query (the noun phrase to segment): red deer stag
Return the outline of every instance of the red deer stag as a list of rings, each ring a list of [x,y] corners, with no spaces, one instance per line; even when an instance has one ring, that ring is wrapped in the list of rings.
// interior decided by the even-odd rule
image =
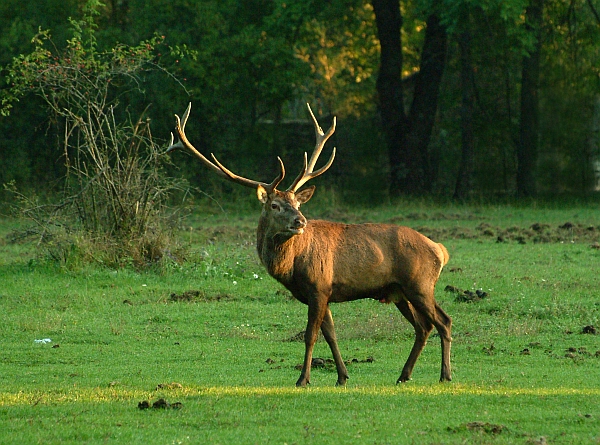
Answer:
[[[257,229],[257,248],[260,259],[270,275],[280,282],[300,301],[308,306],[308,320],[305,336],[305,354],[302,370],[296,385],[302,387],[309,384],[313,349],[320,328],[332,352],[338,374],[337,385],[345,385],[348,374],[338,346],[329,304],[367,298],[394,303],[415,329],[415,343],[396,383],[409,381],[415,364],[432,330],[436,328],[441,338],[442,363],[440,381],[450,381],[451,318],[441,309],[434,298],[434,287],[443,267],[449,258],[446,248],[410,228],[385,224],[344,224],[319,220],[307,220],[299,208],[313,196],[315,185],[297,191],[308,181],[326,172],[334,161],[335,147],[328,162],[318,170],[314,171],[315,164],[325,143],[335,130],[335,117],[330,129],[324,134],[309,106],[316,133],[316,145],[309,161],[304,153],[304,167],[291,186],[284,192],[277,189],[285,174],[284,164],[279,157],[280,173],[270,184],[244,178],[233,173],[221,164],[212,154],[212,162],[194,148],[185,135],[185,127],[191,108],[190,103],[181,120],[176,114],[176,131],[179,141],[173,145],[173,138],[167,152],[186,147],[210,169],[222,177],[238,184],[256,189],[259,200],[263,206]]]

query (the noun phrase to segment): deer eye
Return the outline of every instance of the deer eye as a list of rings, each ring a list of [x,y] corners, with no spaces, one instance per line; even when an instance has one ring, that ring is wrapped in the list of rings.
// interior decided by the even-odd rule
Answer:
[[[274,210],[279,210],[279,208],[280,208],[278,204],[274,203],[271,203],[271,208]]]

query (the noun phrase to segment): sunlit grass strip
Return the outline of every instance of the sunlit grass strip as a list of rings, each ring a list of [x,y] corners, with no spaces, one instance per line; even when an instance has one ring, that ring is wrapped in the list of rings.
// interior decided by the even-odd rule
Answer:
[[[292,387],[234,387],[228,386],[218,387],[200,388],[199,393],[203,395],[230,396],[272,395],[311,394],[361,394],[373,396],[391,396],[408,394],[413,395],[423,395],[428,396],[447,395],[520,396],[568,396],[572,395],[589,396],[600,396],[600,388],[522,388],[500,387],[484,387],[464,385],[436,385],[429,386],[412,386],[408,385],[390,386],[373,386],[349,388],[325,387],[300,389]]]
[[[147,398],[153,393],[147,391],[135,390],[107,388],[91,388],[81,389],[79,388],[66,391],[57,390],[41,391],[31,391],[33,392],[20,391],[16,393],[0,393],[0,406],[33,405],[46,405],[70,403],[83,402],[110,402],[140,398],[140,400]]]
[[[56,390],[9,393],[0,393],[0,406],[39,405],[65,404],[78,402],[89,403],[102,403],[137,400],[154,399],[162,396],[169,397],[193,397],[204,396],[213,397],[290,396],[323,395],[362,395],[387,397],[392,396],[412,395],[433,396],[441,395],[462,396],[470,395],[491,396],[600,396],[600,388],[533,388],[487,387],[463,385],[443,385],[421,386],[402,385],[390,387],[373,386],[348,388],[325,387],[301,389],[293,387],[247,387],[239,386],[199,387],[195,386],[179,388],[171,391],[145,391],[137,389],[117,388],[80,388],[67,391]]]

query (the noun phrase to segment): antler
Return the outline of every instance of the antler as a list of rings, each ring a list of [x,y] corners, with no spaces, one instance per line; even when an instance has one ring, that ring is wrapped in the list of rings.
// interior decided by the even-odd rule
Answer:
[[[293,183],[287,190],[288,191],[296,192],[298,189],[308,181],[322,174],[329,169],[333,162],[336,152],[336,148],[334,147],[329,161],[321,168],[314,172],[313,170],[320,154],[326,142],[335,131],[336,123],[336,117],[334,116],[332,125],[325,134],[319,125],[311,109],[309,104],[307,104],[310,113],[314,123],[315,128],[316,142],[315,148],[308,163],[307,158],[307,152],[304,153],[304,165],[303,169]]]
[[[190,102],[181,121],[178,115],[175,115],[176,121],[176,127],[175,129],[179,140],[175,144],[173,134],[171,132],[171,141],[166,153],[182,148],[187,148],[203,162],[210,169],[219,175],[238,184],[252,188],[256,188],[261,185],[270,192],[274,190],[284,178],[285,174],[285,169],[282,160],[278,157],[280,168],[280,174],[269,184],[262,182],[252,180],[236,175],[221,164],[211,152],[211,156],[214,162],[212,162],[203,155],[190,143],[185,134],[185,126],[191,110],[191,102]]]

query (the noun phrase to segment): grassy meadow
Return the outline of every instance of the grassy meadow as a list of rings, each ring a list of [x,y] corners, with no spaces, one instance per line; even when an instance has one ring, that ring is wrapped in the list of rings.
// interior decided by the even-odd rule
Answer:
[[[151,444],[305,444],[600,444],[600,211],[597,203],[573,202],[520,205],[458,205],[411,202],[373,208],[341,208],[319,201],[305,205],[305,215],[347,222],[391,222],[416,228],[446,246],[452,256],[436,287],[436,299],[453,320],[452,383],[439,384],[440,339],[434,334],[416,365],[411,382],[395,384],[413,341],[413,330],[394,306],[368,300],[332,305],[339,344],[351,376],[345,388],[335,388],[336,374],[326,342],[320,338],[314,356],[323,359],[313,370],[309,389],[294,388],[305,349],[299,335],[306,325],[306,308],[264,272],[255,253],[254,234],[259,204],[241,211],[204,205],[186,220],[179,236],[190,252],[184,262],[168,261],[147,271],[109,270],[95,266],[61,268],[43,259],[35,242],[10,243],[10,234],[25,223],[6,217],[0,223],[0,444],[53,444],[112,443]],[[487,293],[481,300],[471,298],[477,289]],[[147,400],[148,409],[138,407]]]

